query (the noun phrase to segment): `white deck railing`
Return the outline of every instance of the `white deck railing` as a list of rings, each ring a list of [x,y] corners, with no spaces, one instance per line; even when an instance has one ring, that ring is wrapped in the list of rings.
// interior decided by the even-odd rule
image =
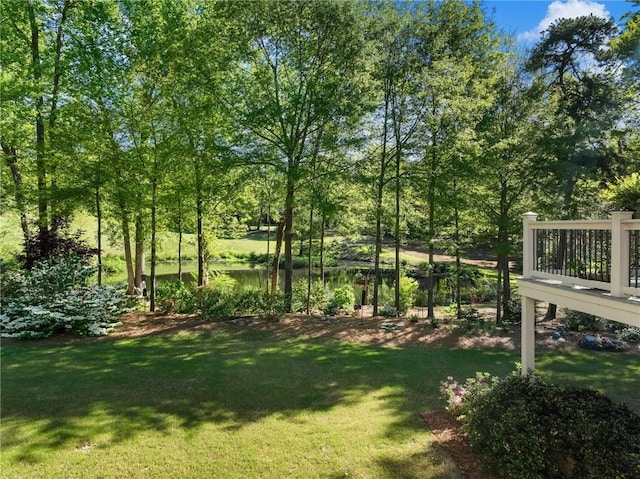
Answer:
[[[633,212],[612,212],[609,220],[581,221],[537,221],[537,213],[527,213],[523,215],[524,230],[523,245],[523,279],[541,279],[577,288],[589,288],[607,291],[614,297],[640,296],[640,220],[632,219]]]

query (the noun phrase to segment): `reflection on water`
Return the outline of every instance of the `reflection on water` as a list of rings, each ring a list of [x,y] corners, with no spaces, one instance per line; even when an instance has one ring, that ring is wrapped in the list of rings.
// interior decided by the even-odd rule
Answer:
[[[247,264],[210,263],[210,271],[225,273],[235,280],[240,287],[266,288],[270,282],[266,269],[260,266],[251,269]],[[326,268],[325,273],[325,282],[330,291],[346,284],[354,285],[357,276],[368,278],[370,283],[373,278],[373,270],[366,268]],[[178,280],[178,263],[159,263],[156,268],[156,279],[158,284],[162,282]],[[197,279],[197,262],[183,262],[183,282],[194,285]],[[119,273],[106,276],[106,282],[111,283],[126,282],[126,273]],[[307,268],[293,270],[293,282],[307,278]],[[388,285],[392,283],[392,270],[384,271],[383,276]],[[279,272],[279,288],[284,289],[284,272],[281,268]],[[319,274],[316,269],[313,273],[313,280],[319,280]],[[360,294],[361,287],[355,286],[355,294]],[[146,269],[147,275],[150,269],[148,264]]]
[[[270,277],[265,269],[259,268],[253,269],[216,269],[215,271],[223,272],[236,281],[238,285],[244,288],[267,288],[270,283]],[[373,279],[373,272],[366,269],[354,268],[329,268],[325,270],[325,282],[329,290],[333,290],[346,284],[354,285],[357,276]],[[178,274],[176,272],[157,275],[157,279],[158,283],[165,281],[178,281]],[[293,283],[307,278],[307,269],[293,269]],[[197,275],[192,272],[183,274],[183,282],[192,284],[196,282]],[[279,288],[284,289],[284,271],[279,270]],[[314,272],[312,277],[314,281],[320,280],[319,272]]]

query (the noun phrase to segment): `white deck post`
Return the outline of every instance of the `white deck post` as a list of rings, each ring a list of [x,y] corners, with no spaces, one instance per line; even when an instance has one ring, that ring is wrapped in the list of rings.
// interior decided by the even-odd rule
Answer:
[[[527,375],[535,370],[535,310],[536,302],[534,298],[522,296],[522,314],[521,341],[521,375]]]
[[[521,346],[521,374],[526,375],[534,371],[535,364],[535,306],[536,302],[534,298],[522,296],[522,307]],[[536,246],[535,239],[535,231],[530,227],[530,223],[537,221],[538,214],[532,212],[523,213],[523,278],[531,278],[535,267]]]
[[[522,215],[523,219],[523,278],[530,278],[534,270],[536,253],[535,248],[536,247],[535,240],[535,231],[530,227],[530,223],[537,221],[538,214],[533,212],[527,212]]]
[[[622,221],[632,219],[633,212],[627,211],[613,211],[611,214],[611,272],[611,296],[616,297],[623,297],[623,289],[629,285],[629,239],[630,235],[623,229]]]

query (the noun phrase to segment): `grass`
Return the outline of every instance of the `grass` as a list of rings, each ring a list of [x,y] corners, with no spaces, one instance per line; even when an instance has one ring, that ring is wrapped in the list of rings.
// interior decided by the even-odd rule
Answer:
[[[348,477],[371,478],[459,478],[454,465],[433,446],[433,438],[419,417],[421,411],[443,407],[438,397],[439,382],[449,375],[465,379],[479,369],[502,375],[512,370],[519,356],[508,352],[405,348],[399,349],[303,339],[278,340],[267,334],[239,329],[232,333],[191,334],[58,344],[44,341],[2,344],[2,413],[0,478],[124,477],[137,478],[210,477],[233,478],[327,478]],[[616,399],[632,398],[632,407],[640,409],[636,382],[640,371],[636,355],[568,353],[542,355],[537,363],[553,378],[587,384],[613,394]]]

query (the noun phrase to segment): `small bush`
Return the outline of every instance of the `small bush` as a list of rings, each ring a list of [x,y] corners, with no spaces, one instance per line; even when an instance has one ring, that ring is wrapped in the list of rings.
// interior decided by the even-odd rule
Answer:
[[[338,313],[340,309],[338,305],[332,300],[332,301],[323,306],[322,310],[325,315],[330,316],[336,316]]]
[[[233,316],[234,312],[234,306],[233,295],[229,292],[208,285],[196,288],[194,294],[193,298],[195,310],[200,313],[203,319],[221,319]]]
[[[506,309],[506,318],[509,322],[517,324],[522,321],[522,302],[520,296],[516,295],[512,295],[511,299],[507,302]]]
[[[472,394],[466,400],[464,422],[473,450],[483,454],[489,468],[506,478],[531,479],[561,478],[568,479],[637,478],[640,471],[640,417],[625,406],[614,403],[605,396],[593,390],[572,388],[552,384],[540,378],[513,375],[498,382],[483,394]]]
[[[292,310],[295,312],[301,312],[306,310],[307,302],[307,294],[308,288],[307,279],[302,279],[293,284],[292,291]],[[322,281],[312,281],[311,286],[309,305],[311,311],[318,310],[322,310],[323,306],[327,303],[327,292]]]
[[[499,379],[485,372],[477,372],[474,377],[466,379],[462,385],[451,376],[447,377],[446,381],[441,384],[440,392],[441,398],[446,402],[446,409],[453,414],[458,416],[465,413],[465,410],[469,403],[466,399],[475,395],[480,395],[488,392],[491,388]]]
[[[398,316],[398,312],[395,307],[394,307],[387,305],[383,305],[383,306],[380,311],[381,316],[388,318],[396,317]]]
[[[355,302],[355,296],[352,285],[347,284],[334,290],[331,302],[335,304],[339,309],[343,309],[349,311],[351,310]]]
[[[640,327],[625,327],[617,332],[618,340],[633,343],[640,343]]]
[[[285,316],[284,299],[284,295],[280,292],[273,293],[263,292],[256,307],[256,312],[259,318],[274,321],[279,321]]]
[[[602,331],[606,328],[607,321],[596,316],[578,311],[566,309],[565,312],[565,317],[563,321],[563,324],[573,331],[591,331],[595,332]]]
[[[400,278],[399,287],[400,296],[399,315],[404,315],[413,306],[414,302],[414,296],[418,289],[418,283],[414,279],[404,276]]]
[[[174,282],[163,282],[158,285],[156,289],[157,303],[159,309],[167,313],[191,313],[195,311],[194,298],[194,289],[187,286],[183,281],[176,281]]]
[[[473,303],[483,303],[495,300],[497,296],[497,288],[495,283],[487,279],[483,279],[482,281],[477,281],[469,288],[467,293],[469,301]]]

